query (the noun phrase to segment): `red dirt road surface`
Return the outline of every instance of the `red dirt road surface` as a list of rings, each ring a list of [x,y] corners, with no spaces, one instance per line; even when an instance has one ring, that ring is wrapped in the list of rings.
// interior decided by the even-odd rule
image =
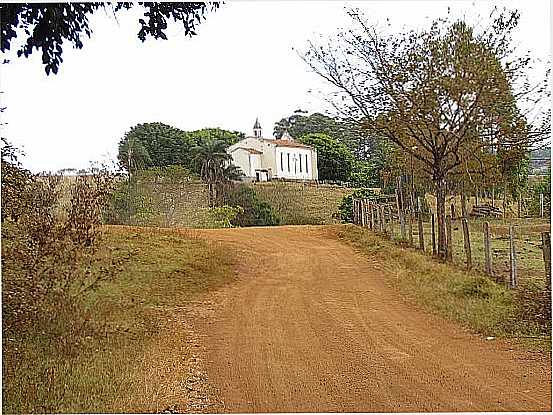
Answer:
[[[551,361],[542,355],[526,352],[504,341],[488,341],[436,316],[424,312],[404,302],[389,284],[381,266],[344,244],[326,235],[325,227],[273,227],[200,231],[201,237],[230,244],[240,251],[239,281],[218,293],[217,305],[212,315],[196,323],[206,345],[206,370],[210,385],[216,389],[225,412],[363,412],[476,411],[551,411]]]

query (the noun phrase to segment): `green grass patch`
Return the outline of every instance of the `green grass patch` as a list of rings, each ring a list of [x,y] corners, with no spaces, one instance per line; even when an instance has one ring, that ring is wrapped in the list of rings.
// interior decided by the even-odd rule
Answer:
[[[163,383],[164,373],[173,371],[187,356],[186,339],[175,320],[179,307],[185,306],[201,294],[219,287],[234,279],[233,258],[223,247],[190,237],[177,231],[151,228],[107,227],[98,253],[99,266],[118,266],[114,278],[88,294],[78,307],[57,308],[58,314],[37,322],[33,328],[19,338],[3,338],[3,411],[8,413],[55,412],[73,413],[130,412],[153,412],[163,410],[161,392],[155,388]],[[79,321],[80,327],[73,327]]]
[[[547,300],[539,286],[526,286],[516,290],[511,290],[476,271],[468,272],[454,265],[442,263],[437,260],[414,249],[399,246],[369,231],[353,225],[335,227],[335,236],[351,244],[366,254],[380,261],[384,266],[394,286],[408,299],[420,304],[426,309],[456,321],[469,328],[485,336],[516,337],[523,339],[535,339],[534,344],[551,351],[551,316],[540,315],[547,306]]]

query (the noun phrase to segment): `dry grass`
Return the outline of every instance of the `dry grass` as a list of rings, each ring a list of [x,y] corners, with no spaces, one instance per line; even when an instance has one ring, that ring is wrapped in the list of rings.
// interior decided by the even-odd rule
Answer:
[[[436,312],[459,322],[468,328],[487,336],[498,336],[517,337],[521,339],[533,339],[532,345],[542,349],[550,350],[551,332],[550,319],[547,327],[524,316],[524,309],[518,301],[519,297],[517,292],[506,288],[503,284],[499,284],[477,272],[468,272],[456,266],[441,263],[415,249],[402,247],[369,231],[353,225],[335,227],[334,232],[337,237],[350,243],[383,264],[393,283],[406,299],[421,305],[429,311]]]
[[[540,231],[550,231],[551,225],[542,219],[532,218],[512,219],[505,221],[501,219],[486,219],[490,224],[490,240],[492,252],[492,265],[494,276],[498,282],[508,283],[510,273],[509,252],[509,241],[508,236],[510,223],[514,226],[515,239],[515,246],[517,253],[517,262],[518,278],[520,284],[532,283],[541,286],[545,286],[545,272]],[[483,272],[485,268],[483,226],[484,219],[470,219],[469,224],[473,269]],[[466,266],[466,256],[464,250],[464,246],[462,225],[460,220],[452,221],[453,245],[453,256],[454,264],[461,267]],[[431,227],[429,223],[424,223],[425,250],[429,255],[432,251],[431,238]],[[418,228],[415,222],[413,228],[413,236],[414,244],[418,247]],[[393,227],[395,239],[400,236],[400,227],[396,220]]]
[[[186,321],[186,315],[182,310],[202,293],[219,287],[233,279],[232,256],[221,247],[196,239],[190,231],[134,228],[126,227],[106,227],[99,254],[106,265],[114,260],[124,260],[115,277],[88,296],[81,310],[90,320],[69,348],[67,342],[53,335],[52,328],[39,325],[25,337],[20,339],[5,339],[3,374],[3,412],[156,412],[171,406],[183,409],[190,401],[190,392],[186,387],[186,380],[195,374],[189,370],[198,360],[193,351],[194,335]],[[75,317],[69,313],[57,315],[57,324],[62,325]]]
[[[255,183],[255,182],[250,185],[261,199],[269,203],[281,219],[281,225],[322,224],[332,224],[337,222],[335,216],[338,212],[338,208],[343,198],[352,193],[355,189],[338,186],[297,182],[275,182]]]

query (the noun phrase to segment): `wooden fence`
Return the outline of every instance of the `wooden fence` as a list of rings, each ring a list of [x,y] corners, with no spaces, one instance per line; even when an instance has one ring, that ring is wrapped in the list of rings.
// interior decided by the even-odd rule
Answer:
[[[437,247],[437,227],[435,214],[431,212],[424,214],[421,208],[420,198],[415,200],[412,196],[405,209],[402,208],[403,202],[400,194],[369,199],[353,199],[353,222],[358,225],[382,234],[393,240],[399,240],[408,245],[429,253],[434,256],[438,256]],[[446,251],[439,256],[445,257],[447,261],[453,262],[454,252],[456,245],[453,229],[462,229],[462,246],[463,262],[468,269],[472,269],[474,265],[472,238],[478,238],[478,243],[482,237],[483,252],[482,259],[484,272],[497,280],[499,275],[494,268],[493,254],[495,250],[491,239],[491,227],[488,221],[481,222],[482,227],[479,232],[470,231],[471,225],[476,225],[480,222],[469,223],[469,218],[465,215],[457,218],[453,209],[446,217]],[[508,228],[508,278],[506,282],[512,289],[518,285],[519,267],[517,256],[522,250],[517,247],[514,228],[511,223]],[[541,249],[543,260],[542,267],[546,289],[551,290],[551,255],[550,232],[541,232]],[[417,237],[416,242],[414,238],[415,232]]]

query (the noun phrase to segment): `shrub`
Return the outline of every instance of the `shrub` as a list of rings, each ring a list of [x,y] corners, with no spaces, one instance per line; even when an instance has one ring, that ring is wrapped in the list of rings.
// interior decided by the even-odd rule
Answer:
[[[353,199],[368,198],[372,198],[376,196],[375,192],[373,190],[365,188],[360,188],[362,189],[357,189],[350,195],[345,196],[342,200],[339,207],[339,218],[344,222],[353,222]]]
[[[353,165],[353,167],[348,180],[352,187],[379,187],[379,173],[376,166],[372,163],[366,161],[356,160]]]
[[[518,287],[515,291],[515,301],[517,313],[517,318],[524,323],[528,325],[533,325],[537,328],[538,332],[551,334],[551,291],[544,288],[538,284],[530,282]]]
[[[110,205],[109,209],[106,213],[106,222],[112,224],[139,225],[143,225],[148,223],[154,214],[154,210],[151,202],[139,189],[136,179],[132,179],[130,183],[127,180],[118,182],[110,197]]]
[[[239,206],[233,207],[227,205],[223,205],[223,206],[210,209],[210,222],[208,227],[213,228],[229,228],[234,227],[232,223],[236,218],[240,214],[244,212],[243,208]]]
[[[488,278],[481,276],[479,276],[471,279],[463,280],[461,285],[454,290],[457,296],[464,297],[490,298],[497,290],[495,284]]]
[[[228,189],[225,199],[228,205],[243,207],[243,212],[240,212],[232,221],[232,225],[245,227],[250,226],[271,226],[280,224],[280,218],[268,202],[260,200],[254,190],[242,184],[232,186]]]
[[[61,176],[44,175],[40,176],[23,171],[15,162],[2,158],[2,204],[9,207],[6,212],[2,211],[2,304],[4,333],[22,333],[28,328],[42,319],[55,319],[57,307],[72,307],[85,291],[95,287],[100,280],[109,277],[110,270],[102,269],[92,274],[94,250],[100,235],[101,214],[106,205],[113,181],[113,175],[105,172],[98,172],[94,175],[76,178],[66,207],[62,205]],[[20,187],[15,189],[10,183],[19,183]]]

